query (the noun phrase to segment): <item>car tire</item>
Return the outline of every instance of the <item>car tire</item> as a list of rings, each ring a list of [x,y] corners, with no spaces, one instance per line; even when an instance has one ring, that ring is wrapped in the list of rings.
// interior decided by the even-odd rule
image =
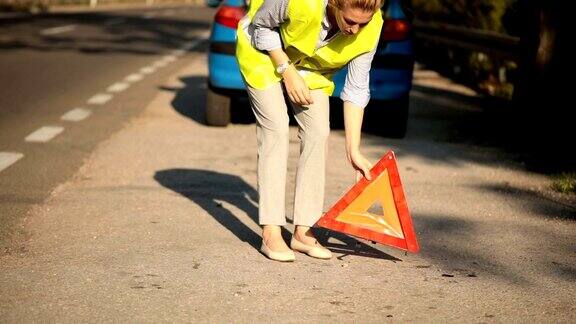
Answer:
[[[366,132],[392,138],[402,138],[406,136],[409,111],[409,98],[407,94],[406,96],[395,100],[372,100],[366,108],[364,119],[365,125],[364,129]]]
[[[216,126],[223,127],[227,126],[230,122],[231,118],[231,98],[225,95],[214,92],[212,89],[208,88],[207,90],[206,105],[206,124],[209,126]]]

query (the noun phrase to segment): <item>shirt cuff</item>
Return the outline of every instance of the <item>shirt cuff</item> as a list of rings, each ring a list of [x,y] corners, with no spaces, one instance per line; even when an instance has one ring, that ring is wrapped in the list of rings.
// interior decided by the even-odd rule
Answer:
[[[363,109],[368,105],[370,99],[370,95],[369,90],[367,93],[363,94],[352,94],[347,91],[345,89],[341,91],[340,97],[342,101],[347,101]]]

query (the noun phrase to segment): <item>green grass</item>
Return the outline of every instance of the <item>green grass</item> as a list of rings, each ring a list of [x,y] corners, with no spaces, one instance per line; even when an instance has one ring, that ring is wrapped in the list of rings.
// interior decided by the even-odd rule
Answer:
[[[576,194],[576,172],[570,172],[568,173],[562,173],[553,177],[552,188],[559,192],[563,193],[567,193]]]

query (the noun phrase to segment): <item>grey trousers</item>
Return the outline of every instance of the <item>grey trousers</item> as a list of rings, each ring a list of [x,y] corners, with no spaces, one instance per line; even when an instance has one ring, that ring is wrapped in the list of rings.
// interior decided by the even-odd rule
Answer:
[[[282,86],[279,82],[265,89],[259,90],[247,86],[251,106],[256,118],[256,130],[258,149],[257,181],[259,197],[259,224],[286,225],[285,198],[288,154],[289,150],[289,119]],[[327,149],[327,140],[330,132],[329,117],[329,98],[322,90],[310,90],[314,103],[308,106],[302,106],[291,103],[299,129],[298,136],[300,140],[300,153],[296,179],[293,225],[312,226],[322,216],[324,200],[325,172]]]

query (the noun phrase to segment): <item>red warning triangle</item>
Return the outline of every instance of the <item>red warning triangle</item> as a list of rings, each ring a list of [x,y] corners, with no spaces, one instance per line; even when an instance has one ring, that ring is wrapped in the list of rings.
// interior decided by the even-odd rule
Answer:
[[[405,198],[393,151],[388,151],[371,170],[372,180],[368,181],[364,177],[357,183],[327,212],[317,221],[317,225],[326,228],[395,247],[404,250],[415,253],[419,251],[419,247],[413,227],[412,221]]]

